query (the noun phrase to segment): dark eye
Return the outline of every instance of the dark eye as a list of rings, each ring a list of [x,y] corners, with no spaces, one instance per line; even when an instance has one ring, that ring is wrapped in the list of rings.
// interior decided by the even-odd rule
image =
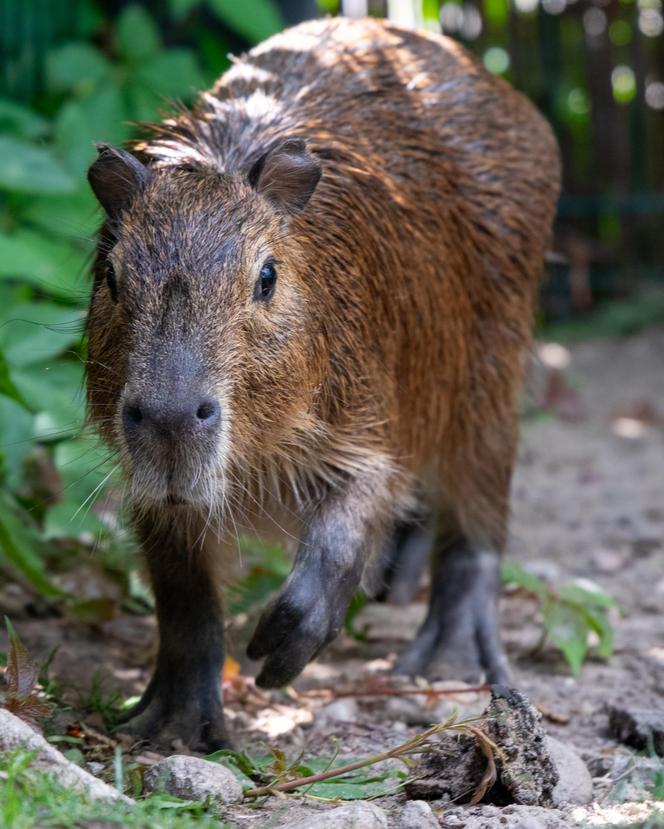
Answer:
[[[117,283],[115,271],[113,264],[109,261],[106,261],[105,270],[106,279],[112,302],[116,305],[118,298]]]
[[[272,298],[275,290],[277,274],[273,263],[268,262],[262,266],[255,288],[254,297],[257,300],[266,301]]]

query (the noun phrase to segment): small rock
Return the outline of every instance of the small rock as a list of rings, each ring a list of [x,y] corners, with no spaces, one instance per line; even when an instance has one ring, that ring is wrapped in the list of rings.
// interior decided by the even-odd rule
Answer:
[[[334,722],[355,722],[358,717],[358,707],[356,701],[351,698],[342,698],[334,701],[321,708],[316,717],[319,725],[323,723]]]
[[[223,804],[228,804],[241,802],[243,795],[241,784],[235,776],[224,766],[198,757],[186,755],[173,755],[157,763],[145,772],[144,784],[147,791],[164,791],[174,796],[189,800],[204,800],[209,797]]]
[[[545,739],[548,752],[558,773],[558,782],[554,788],[552,796],[554,806],[560,806],[564,804],[584,805],[592,801],[593,795],[593,780],[587,767],[575,750],[548,735]]]
[[[439,823],[428,803],[420,800],[414,800],[406,803],[402,810],[394,818],[390,820],[390,829],[439,829]]]
[[[443,829],[568,829],[572,826],[577,826],[576,821],[571,821],[569,816],[561,811],[542,807],[515,805],[510,805],[501,809],[488,805],[481,805],[443,814],[442,823]]]
[[[120,801],[128,804],[134,802],[111,786],[98,779],[79,766],[71,762],[26,723],[6,710],[0,707],[0,752],[4,752],[23,749],[34,754],[31,767],[39,771],[52,773],[62,786],[84,791],[92,800]]]
[[[618,740],[637,749],[647,749],[651,744],[653,749],[659,756],[664,756],[664,709],[643,709],[612,706],[608,708],[609,724],[609,733]]]
[[[279,826],[278,829],[387,829],[387,819],[384,811],[370,803],[363,801],[358,801],[348,805],[324,811],[313,812],[302,819]]]
[[[465,822],[463,816],[458,812],[444,812],[442,826],[445,829],[463,829]]]

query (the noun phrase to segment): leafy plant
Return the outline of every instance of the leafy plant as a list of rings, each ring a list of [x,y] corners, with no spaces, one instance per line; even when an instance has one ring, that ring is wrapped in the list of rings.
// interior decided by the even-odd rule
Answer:
[[[34,726],[36,718],[46,716],[51,713],[52,705],[39,695],[36,687],[39,674],[39,668],[18,636],[9,619],[5,616],[5,623],[9,639],[9,657],[5,672],[6,688],[1,705],[9,711]]]
[[[335,755],[332,759],[312,758],[304,762],[301,756],[290,762],[282,751],[272,749],[270,755],[256,756],[225,750],[213,753],[206,758],[221,763],[231,770],[242,783],[246,800],[269,795],[281,795],[292,792],[329,800],[352,800],[384,796],[402,787],[408,780],[413,758],[430,750],[440,735],[447,732],[465,733],[474,737],[487,760],[487,771],[470,802],[477,803],[496,780],[495,755],[501,752],[476,723],[476,719],[458,720],[454,712],[446,722],[433,725],[425,731],[381,753],[366,758],[349,758],[339,761]],[[372,767],[393,759],[401,760],[406,772],[391,768],[377,772],[367,772]]]
[[[608,610],[616,605],[605,593],[574,584],[564,585],[556,589],[549,587],[543,580],[512,562],[504,562],[502,568],[502,578],[505,583],[516,585],[531,595],[538,601],[543,620],[543,641],[549,641],[560,650],[574,674],[579,672],[589,651],[589,639],[592,633],[598,638],[595,653],[599,658],[608,659],[613,652],[613,630],[608,617]]]

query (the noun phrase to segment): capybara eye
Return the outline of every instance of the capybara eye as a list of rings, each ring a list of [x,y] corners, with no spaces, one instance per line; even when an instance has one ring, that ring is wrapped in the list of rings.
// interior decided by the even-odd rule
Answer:
[[[118,300],[117,280],[113,264],[109,261],[106,261],[105,270],[106,279],[112,302],[116,304]]]
[[[265,301],[269,300],[273,295],[275,290],[277,274],[273,263],[268,262],[262,266],[255,288],[254,297],[256,300]]]

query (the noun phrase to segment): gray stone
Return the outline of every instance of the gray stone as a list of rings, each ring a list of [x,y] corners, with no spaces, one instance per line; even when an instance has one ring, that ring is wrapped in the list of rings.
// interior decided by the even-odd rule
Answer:
[[[440,824],[443,829],[509,829],[568,829],[578,824],[566,814],[554,809],[534,806],[510,805],[502,809],[488,804],[474,807],[458,808],[444,812]]]
[[[440,825],[429,804],[424,801],[417,800],[407,802],[400,812],[390,819],[389,823],[390,829],[439,829]]]
[[[326,723],[337,722],[355,722],[358,718],[358,707],[356,701],[351,698],[342,698],[334,701],[321,708],[317,715],[317,721],[319,725]]]
[[[388,825],[386,816],[383,810],[370,803],[362,801],[358,801],[347,805],[324,811],[312,812],[304,818],[285,824],[281,824],[277,829],[387,829]]]
[[[593,781],[587,766],[573,748],[547,735],[545,739],[548,752],[558,773],[558,782],[554,788],[552,796],[553,804],[557,806],[565,804],[583,805],[591,802],[593,795]]]
[[[185,755],[173,755],[157,763],[145,773],[144,784],[147,791],[164,791],[174,796],[189,800],[203,800],[210,798],[222,804],[240,803],[243,798],[242,786],[234,774],[222,765],[193,756]]]
[[[52,773],[63,787],[84,791],[90,799],[110,801],[121,801],[128,804],[134,802],[111,786],[98,779],[81,767],[71,762],[26,723],[6,710],[0,707],[0,752],[13,751],[19,749],[23,749],[34,754],[31,767],[41,772]]]

